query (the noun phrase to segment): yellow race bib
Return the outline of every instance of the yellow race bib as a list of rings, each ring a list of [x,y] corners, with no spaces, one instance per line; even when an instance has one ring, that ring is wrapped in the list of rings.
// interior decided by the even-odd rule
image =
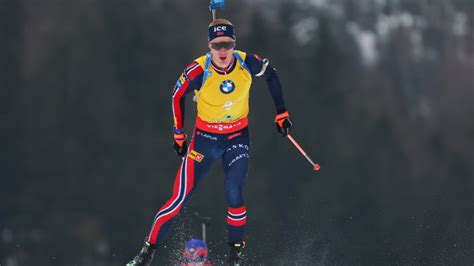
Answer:
[[[242,65],[236,57],[235,68],[229,74],[219,74],[211,65],[208,70],[209,74],[200,90],[196,92],[198,116],[204,121],[211,123],[223,123],[236,121],[247,116],[249,112],[249,94],[252,81],[252,76]],[[206,56],[202,56],[195,61],[200,64],[203,69],[205,69]],[[246,55],[244,52],[236,51],[244,61]]]

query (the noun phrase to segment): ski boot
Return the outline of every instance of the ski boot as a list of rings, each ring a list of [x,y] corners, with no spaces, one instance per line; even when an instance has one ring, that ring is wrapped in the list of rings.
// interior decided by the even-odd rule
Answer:
[[[243,240],[242,242],[236,243],[229,243],[230,248],[230,252],[229,263],[231,266],[242,266],[242,256],[243,258],[242,250],[245,246],[245,242]]]
[[[143,247],[137,256],[134,257],[131,261],[126,264],[126,266],[147,266],[151,265],[152,260],[155,252],[156,251],[156,247],[155,245],[151,245],[148,241],[146,241]]]

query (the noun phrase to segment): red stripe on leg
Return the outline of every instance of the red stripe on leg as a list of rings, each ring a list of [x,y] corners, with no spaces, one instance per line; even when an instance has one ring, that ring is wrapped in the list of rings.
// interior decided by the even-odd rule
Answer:
[[[193,189],[194,185],[195,165],[195,161],[192,159],[188,157],[187,160],[187,180],[186,178],[187,186],[186,195]],[[188,150],[191,151],[194,149],[195,136],[193,136],[193,139],[192,139]],[[187,156],[187,155],[188,154],[184,155]]]
[[[155,225],[152,230],[152,232],[149,238],[149,242],[152,244],[156,244],[158,234],[163,224],[164,224],[176,216],[179,212],[181,208],[181,205],[179,205],[174,211],[169,213],[165,215],[160,217],[157,221]]]
[[[176,201],[179,194],[180,187],[181,173],[184,166],[182,162],[179,168],[175,179],[172,197],[162,206],[158,212],[158,213],[168,208],[172,205],[174,201]],[[158,218],[158,220],[155,220],[152,226],[151,232],[149,236],[149,242],[153,244],[156,244],[156,239],[162,224],[165,224],[162,221],[164,218],[175,212],[172,212],[164,216]],[[174,215],[169,218],[165,219],[167,221],[173,217]],[[179,211],[179,207],[177,210]]]
[[[243,218],[238,220],[235,220],[229,217],[227,217],[227,224],[231,225],[232,226],[244,226],[246,223],[246,217]]]
[[[149,237],[149,242],[156,245],[157,238],[161,228],[164,224],[174,217],[179,214],[182,204],[189,193],[192,189],[194,185],[194,161],[190,159],[186,158],[186,163],[184,166],[184,161],[182,162],[175,181],[174,188],[173,197],[159,210],[161,211],[171,206],[178,196],[182,185],[183,187],[185,184],[180,184],[181,176],[182,171],[184,171],[185,177],[186,189],[184,197],[174,211],[159,217],[157,219],[154,223],[152,230]],[[194,146],[194,138],[193,138],[190,145],[190,150],[192,150]]]
[[[246,207],[244,206],[237,208],[228,208],[228,212],[233,215],[238,215],[243,213],[246,212]]]
[[[162,206],[158,212],[158,213],[165,209],[170,207],[174,201],[175,201],[179,194],[180,188],[181,173],[183,166],[183,162],[182,162],[179,168],[175,179],[172,197]],[[184,185],[183,183],[182,185]]]

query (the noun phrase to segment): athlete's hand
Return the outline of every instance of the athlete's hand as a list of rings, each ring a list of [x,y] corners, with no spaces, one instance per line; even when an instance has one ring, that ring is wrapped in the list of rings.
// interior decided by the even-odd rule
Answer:
[[[275,119],[276,127],[279,133],[282,134],[283,137],[285,137],[290,133],[292,125],[292,123],[290,119],[289,115],[290,114],[286,111],[276,115]]]
[[[182,133],[174,133],[174,142],[173,147],[175,150],[178,156],[182,157],[186,154],[187,148],[186,138],[186,134],[184,132]]]

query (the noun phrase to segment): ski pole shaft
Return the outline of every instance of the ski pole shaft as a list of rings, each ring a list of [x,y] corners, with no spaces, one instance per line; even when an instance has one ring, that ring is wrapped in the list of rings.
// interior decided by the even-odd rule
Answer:
[[[202,239],[205,243],[207,241],[206,238],[207,234],[206,229],[206,224],[204,221],[202,224]]]
[[[303,149],[289,133],[287,136],[293,144],[307,160],[313,167],[313,170],[318,171],[320,170],[320,166],[318,163],[314,163],[313,161],[307,154]]]

